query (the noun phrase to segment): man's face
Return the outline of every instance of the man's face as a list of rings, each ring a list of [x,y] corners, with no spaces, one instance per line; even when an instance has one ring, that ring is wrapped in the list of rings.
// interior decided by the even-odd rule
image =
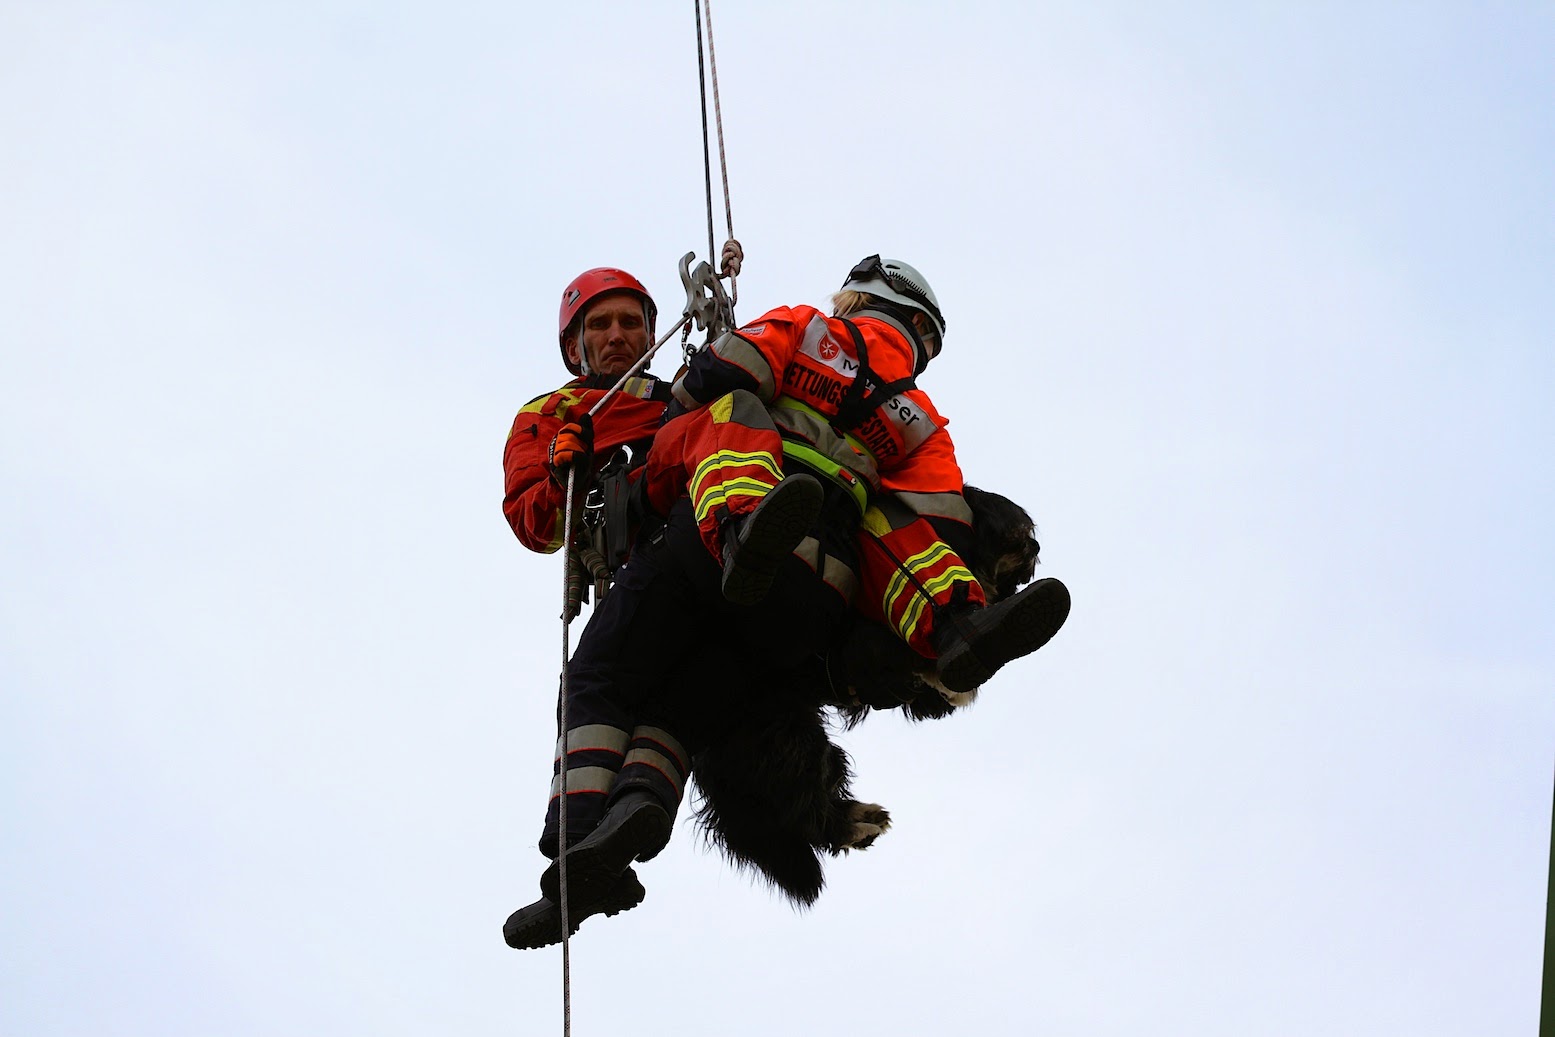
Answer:
[[[617,376],[624,374],[648,348],[649,333],[644,321],[643,303],[636,295],[620,294],[606,297],[591,304],[584,313],[581,324],[581,348],[587,352],[589,373]],[[579,334],[569,334],[566,343],[568,357],[575,363],[579,363]]]

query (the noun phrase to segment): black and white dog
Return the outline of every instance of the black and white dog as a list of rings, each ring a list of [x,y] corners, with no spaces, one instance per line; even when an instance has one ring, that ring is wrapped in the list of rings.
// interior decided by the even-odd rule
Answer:
[[[812,904],[825,886],[821,852],[834,856],[868,846],[891,825],[886,809],[852,798],[850,758],[828,737],[829,716],[849,728],[876,709],[899,709],[913,720],[940,718],[969,703],[976,694],[952,695],[933,680],[934,666],[881,625],[859,620],[840,649],[796,674],[789,694],[754,698],[734,730],[694,758],[693,774],[701,796],[695,813],[709,840],[736,866],[753,870],[798,905]],[[967,486],[964,494],[974,513],[975,557],[966,559],[991,603],[1011,595],[1033,578],[1039,549],[1032,520],[1023,508],[1001,495]]]

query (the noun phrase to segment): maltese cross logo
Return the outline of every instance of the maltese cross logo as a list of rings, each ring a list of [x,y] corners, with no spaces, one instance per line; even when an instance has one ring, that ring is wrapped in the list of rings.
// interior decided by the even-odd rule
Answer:
[[[840,350],[838,344],[828,337],[822,340],[818,348],[819,353],[822,359],[829,361],[836,358]]]

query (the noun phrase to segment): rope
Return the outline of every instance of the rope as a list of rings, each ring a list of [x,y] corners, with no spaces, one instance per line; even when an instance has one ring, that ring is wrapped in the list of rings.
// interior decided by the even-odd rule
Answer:
[[[701,0],[695,0],[695,10],[697,37],[697,55],[700,97],[702,136],[704,155],[704,175],[707,204],[707,214],[708,252],[710,263],[715,262],[712,258],[714,254],[714,220],[712,200],[710,149],[708,131],[706,84],[707,80],[703,56]]]
[[[563,528],[566,532],[563,541],[562,655],[558,717],[560,736],[559,773],[561,791],[558,814],[558,873],[562,938],[564,1037],[570,1037],[570,923],[568,897],[567,841],[568,763],[568,665],[570,653],[569,634],[571,620],[573,504],[576,481],[576,468],[569,465],[564,502]],[[650,362],[655,353],[692,318],[684,313],[680,320],[650,347],[590,409],[588,414],[593,417],[633,377]],[[587,551],[583,551],[584,562],[592,567]]]
[[[562,656],[558,718],[560,734],[560,757],[559,761],[560,793],[558,824],[559,905],[562,937],[562,962],[564,1037],[570,1037],[570,927],[568,896],[567,842],[568,708],[567,689],[570,627],[568,605],[571,588],[571,560],[570,551],[576,467],[569,464],[564,501],[564,529]]]
[[[562,652],[558,720],[560,731],[559,775],[561,792],[558,813],[558,860],[560,911],[562,934],[564,1037],[571,1037],[570,996],[570,924],[568,898],[567,835],[568,767],[567,720],[567,692],[572,586],[572,522],[576,469],[569,466],[564,505]],[[714,220],[707,110],[707,73],[704,67],[702,36],[703,24],[701,0],[695,0],[698,67],[704,159],[704,176],[710,263],[715,261]],[[732,218],[711,17],[711,0],[708,0],[707,38],[728,238],[733,239]],[[665,342],[692,319],[689,312],[634,363],[588,412],[592,417],[621,389],[627,380],[638,373]],[[738,300],[736,276],[731,274],[731,308]],[[585,556],[584,562],[593,570],[592,560]]]
[[[708,71],[704,71],[702,45],[703,23],[702,0],[695,0],[697,23],[697,42],[699,83],[701,95],[702,129],[704,152],[704,176],[710,263],[716,264],[714,257],[714,211],[711,178],[711,164],[707,117],[707,87]],[[725,146],[722,124],[711,9],[711,0],[707,0],[706,16],[705,20],[708,57],[707,65],[711,76],[714,114],[718,141],[721,181],[724,196],[727,238],[734,238]],[[737,273],[730,273],[730,312],[738,301]]]
[[[723,129],[722,125],[711,9],[712,0],[707,0],[706,16],[709,63],[713,90],[715,121],[719,149],[722,186],[725,204],[727,238],[731,239],[735,237],[732,226],[732,216]],[[731,308],[738,303],[737,273],[730,273],[731,295]]]

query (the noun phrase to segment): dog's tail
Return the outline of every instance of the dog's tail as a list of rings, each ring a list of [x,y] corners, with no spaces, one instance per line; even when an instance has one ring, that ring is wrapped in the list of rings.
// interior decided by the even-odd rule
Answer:
[[[835,852],[838,825],[846,823],[837,805],[847,798],[848,762],[845,752],[829,741],[819,713],[800,710],[748,726],[694,758],[693,774],[702,794],[695,813],[709,840],[737,867],[754,871],[799,906],[811,906],[825,886],[820,850]]]

